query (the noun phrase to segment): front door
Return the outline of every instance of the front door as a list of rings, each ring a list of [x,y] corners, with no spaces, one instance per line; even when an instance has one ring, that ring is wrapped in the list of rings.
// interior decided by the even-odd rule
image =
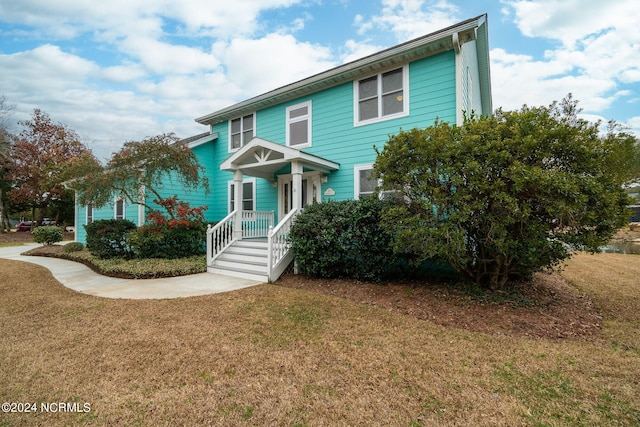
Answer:
[[[320,201],[320,193],[321,189],[320,180],[320,174],[317,172],[309,172],[302,175],[302,207]],[[278,185],[279,191],[278,204],[279,220],[280,220],[289,213],[293,205],[292,175],[288,174],[286,175],[280,175],[278,178]]]

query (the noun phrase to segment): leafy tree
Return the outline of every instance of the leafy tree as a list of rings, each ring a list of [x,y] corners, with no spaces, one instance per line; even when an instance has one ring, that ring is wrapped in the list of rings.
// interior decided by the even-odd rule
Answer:
[[[11,148],[11,160],[8,164],[6,177],[12,182],[12,188],[8,193],[12,202],[19,204],[27,204],[31,207],[34,218],[36,207],[40,210],[40,221],[45,215],[48,207],[53,200],[62,200],[68,191],[62,184],[67,180],[90,169],[95,168],[98,162],[87,147],[82,143],[76,132],[65,125],[60,123],[53,123],[48,114],[36,108],[30,121],[19,122],[25,128],[15,139]]]
[[[4,96],[0,96],[0,233],[4,233],[5,231],[9,231],[10,227],[6,202],[6,192],[10,190],[9,181],[4,178],[7,164],[10,158],[9,154],[13,137],[9,131],[9,121],[15,107],[15,105],[7,103]]]
[[[85,205],[92,204],[97,207],[105,206],[117,196],[124,196],[131,204],[141,204],[153,211],[154,207],[146,203],[147,197],[141,197],[141,189],[152,194],[156,200],[164,200],[160,192],[169,179],[177,181],[185,189],[205,189],[208,193],[208,182],[204,174],[204,169],[199,163],[193,152],[187,145],[179,143],[177,137],[171,133],[147,138],[140,142],[134,141],[126,142],[120,151],[114,154],[106,166],[70,183],[70,187],[78,191],[78,202]],[[171,219],[175,219],[175,211],[163,206]]]
[[[378,154],[374,169],[383,190],[398,192],[399,202],[383,214],[383,224],[394,236],[393,244],[395,252],[413,254],[415,264],[427,258],[443,258],[463,276],[480,285],[495,288],[504,287],[511,279],[526,278],[536,271],[555,266],[570,256],[572,248],[594,251],[608,240],[627,220],[626,206],[628,199],[622,188],[622,183],[635,179],[633,170],[624,157],[638,151],[635,138],[611,124],[605,137],[600,135],[598,123],[592,124],[578,117],[577,103],[570,96],[561,102],[538,108],[523,107],[520,111],[510,112],[499,110],[491,117],[467,117],[462,127],[438,121],[429,128],[404,131],[390,138],[387,145]]]

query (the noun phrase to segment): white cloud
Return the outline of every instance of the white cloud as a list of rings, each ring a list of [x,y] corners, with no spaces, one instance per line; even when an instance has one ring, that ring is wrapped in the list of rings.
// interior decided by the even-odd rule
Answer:
[[[631,130],[633,132],[640,138],[640,116],[635,116],[630,118],[623,124],[626,124]]]
[[[545,51],[543,58],[536,60],[531,57],[512,55],[502,49],[491,50],[494,104],[508,109],[519,108],[523,101],[531,105],[545,105],[554,100],[559,100],[571,91],[580,102],[580,106],[587,112],[600,114],[617,102],[634,95],[625,85],[640,82],[640,34],[636,28],[640,18],[640,11],[635,0],[614,0],[607,2],[591,0],[518,0],[504,2],[503,15],[512,19],[523,34],[533,38],[543,38],[559,42],[556,48]]]
[[[510,54],[502,49],[493,49],[490,54],[491,58],[492,88],[496,107],[502,107],[507,110],[520,108],[524,102],[530,105],[546,105],[563,98],[570,92],[580,101],[581,107],[588,111],[600,111],[610,106],[616,96],[606,96],[617,87],[614,82],[608,79],[597,79],[589,76],[568,74],[571,68],[566,62],[557,60],[535,61],[531,56]]]
[[[197,48],[180,45],[174,45],[162,42],[150,37],[129,37],[121,43],[122,51],[139,60],[140,64],[156,74],[181,74],[198,73],[204,70],[214,69],[219,65],[219,61],[210,53],[204,52]]]
[[[263,11],[271,9],[291,6],[301,0],[236,0],[232,1],[188,0],[113,0],[97,2],[92,0],[22,0],[0,2],[0,14],[5,22],[14,22],[29,25],[46,30],[49,34],[67,38],[74,37],[83,32],[99,31],[107,33],[114,37],[124,37],[131,34],[149,34],[161,31],[164,17],[179,21],[191,35],[214,36],[228,38],[252,33],[259,27],[258,18]]]
[[[352,40],[347,40],[344,45],[343,51],[340,57],[343,63],[350,62],[364,57],[375,53],[383,49],[385,47],[366,43],[358,42]]]
[[[396,41],[403,42],[435,31],[452,25],[457,22],[458,7],[446,0],[382,0],[382,9],[379,14],[368,19],[361,15],[357,15],[354,24],[358,29],[359,34],[363,35],[374,30],[390,31],[395,35]]]
[[[49,91],[67,88],[70,84],[74,87],[98,70],[98,66],[94,63],[74,55],[63,52],[59,47],[47,44],[28,51],[7,55],[0,55],[0,67],[3,71],[2,87],[9,92],[23,91],[29,93],[31,97],[36,98],[41,94]],[[10,94],[5,95],[10,98]]]
[[[597,35],[613,28],[620,29],[631,29],[636,27],[640,16],[640,10],[635,0],[610,0],[605,2],[598,0],[518,0],[503,2],[514,10],[516,24],[525,35],[531,37],[542,37],[562,41],[566,46],[571,48],[579,41],[591,35]]]
[[[213,49],[214,53],[225,65],[227,75],[232,86],[224,88],[244,98],[264,92],[295,81],[336,65],[328,48],[308,43],[300,42],[290,35],[280,34],[270,34],[260,39],[236,38],[229,42],[218,42]]]

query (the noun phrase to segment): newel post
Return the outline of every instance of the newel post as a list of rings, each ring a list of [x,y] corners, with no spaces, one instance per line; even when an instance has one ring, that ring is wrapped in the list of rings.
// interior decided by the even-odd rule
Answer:
[[[243,175],[241,170],[238,169],[234,171],[234,208],[236,212],[236,215],[233,222],[233,227],[234,239],[242,240],[242,228],[243,206]]]

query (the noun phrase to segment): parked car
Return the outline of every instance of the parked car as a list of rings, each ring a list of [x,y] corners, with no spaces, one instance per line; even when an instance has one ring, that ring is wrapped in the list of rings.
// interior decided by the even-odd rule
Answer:
[[[16,230],[18,232],[26,232],[31,231],[32,225],[32,221],[22,221],[17,225]]]
[[[43,220],[41,224],[39,225],[46,226],[56,226],[57,224],[58,223],[54,220],[49,218],[43,218]]]

